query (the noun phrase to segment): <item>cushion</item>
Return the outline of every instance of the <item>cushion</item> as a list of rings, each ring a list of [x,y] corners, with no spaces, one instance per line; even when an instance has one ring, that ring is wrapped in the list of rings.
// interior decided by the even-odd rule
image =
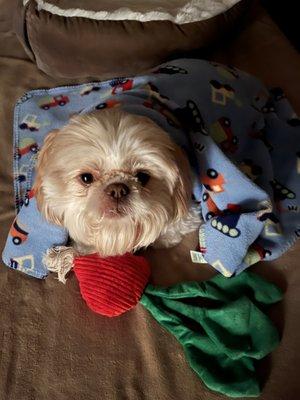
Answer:
[[[96,77],[101,79],[115,76],[135,74],[152,67],[172,57],[178,57],[187,52],[209,46],[231,29],[244,13],[251,1],[247,0],[216,0],[206,1],[202,0],[146,1],[129,0],[125,1],[117,0],[113,2],[108,0],[98,1],[82,1],[53,0],[46,2],[39,0],[25,0],[23,8],[19,9],[16,30],[21,40],[41,70],[54,77],[75,78]],[[72,2],[72,8],[68,7]]]

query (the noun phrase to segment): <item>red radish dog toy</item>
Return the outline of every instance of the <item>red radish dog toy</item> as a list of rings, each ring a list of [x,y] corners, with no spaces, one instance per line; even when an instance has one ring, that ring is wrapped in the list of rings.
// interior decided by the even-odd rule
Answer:
[[[74,261],[74,271],[79,283],[81,293],[89,308],[95,312],[108,317],[114,317],[124,313],[134,307],[139,301],[148,282],[150,274],[150,267],[146,258],[128,253],[123,256],[119,256],[103,258],[96,254],[76,257]]]
[[[246,272],[229,279],[219,275],[208,281],[200,282],[187,282],[164,288],[148,284],[150,273],[150,266],[145,258],[128,253],[122,256],[103,258],[96,254],[75,257],[73,268],[78,280],[82,296],[91,310],[104,316],[113,317],[121,315],[139,303],[147,309],[160,325],[176,337],[183,347],[188,363],[209,388],[232,397],[258,396],[260,392],[259,382],[255,375],[255,362],[265,356],[278,344],[279,338],[276,330],[259,308],[259,304],[268,305],[281,299],[281,292],[273,285],[264,281],[254,274]],[[215,306],[203,307],[189,302],[194,298],[215,301]],[[250,293],[256,300],[255,304],[244,293]]]

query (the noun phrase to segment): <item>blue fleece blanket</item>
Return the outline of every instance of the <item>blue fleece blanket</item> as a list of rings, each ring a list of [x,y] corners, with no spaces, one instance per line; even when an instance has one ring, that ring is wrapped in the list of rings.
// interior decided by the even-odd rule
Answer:
[[[9,266],[39,278],[47,275],[47,271],[42,262],[42,255],[51,246],[66,243],[68,234],[65,230],[47,223],[37,211],[32,188],[35,172],[36,156],[48,132],[53,129],[62,127],[74,113],[84,113],[109,107],[121,107],[130,112],[150,117],[157,123],[187,152],[194,174],[194,196],[205,221],[200,230],[198,253],[193,253],[193,259],[208,262],[225,276],[230,276],[263,259],[271,260],[276,258],[289,248],[300,234],[300,122],[279,87],[269,91],[255,78],[234,68],[199,60],[181,59],[157,67],[149,74],[132,78],[118,78],[110,81],[27,92],[16,104],[14,118],[14,164],[16,208],[18,213],[10,231],[3,254],[3,261]]]

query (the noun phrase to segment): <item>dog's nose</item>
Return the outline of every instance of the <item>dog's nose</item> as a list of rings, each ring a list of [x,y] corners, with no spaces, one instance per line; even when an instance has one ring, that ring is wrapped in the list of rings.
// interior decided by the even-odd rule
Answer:
[[[111,183],[113,184],[109,184],[106,188],[105,191],[107,195],[117,200],[125,197],[130,193],[130,189],[129,188],[126,184],[122,183]]]

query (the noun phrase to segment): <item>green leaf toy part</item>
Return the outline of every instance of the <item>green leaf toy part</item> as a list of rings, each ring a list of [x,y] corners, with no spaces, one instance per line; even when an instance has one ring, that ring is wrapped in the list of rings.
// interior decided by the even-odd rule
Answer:
[[[261,359],[271,352],[279,343],[279,336],[277,330],[267,316],[262,312],[261,308],[277,302],[282,299],[282,293],[276,286],[266,281],[255,274],[248,272],[244,272],[239,275],[229,279],[219,275],[205,282],[189,282],[180,284],[167,288],[161,288],[148,285],[140,301],[162,327],[174,335],[183,347],[188,363],[209,389],[231,397],[252,396],[259,396],[261,391],[255,369],[255,360]],[[202,307],[186,301],[199,298],[206,302],[210,301],[212,305]]]

